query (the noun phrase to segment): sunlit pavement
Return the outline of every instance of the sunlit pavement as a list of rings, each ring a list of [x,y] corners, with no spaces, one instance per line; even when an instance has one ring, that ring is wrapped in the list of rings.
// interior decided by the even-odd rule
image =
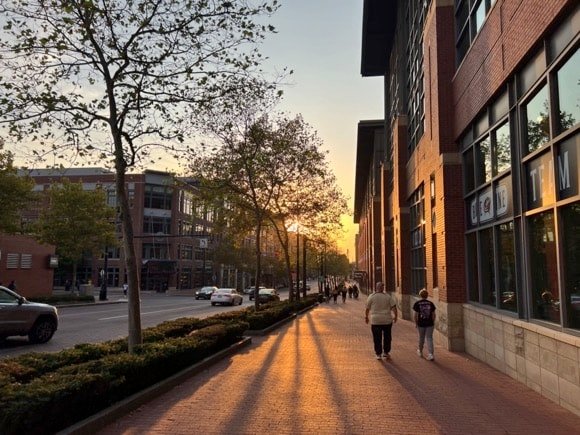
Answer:
[[[434,363],[416,356],[416,332],[412,322],[400,321],[393,327],[393,348],[391,361],[377,361],[374,357],[370,329],[364,322],[364,297],[358,300],[348,299],[346,304],[323,304],[265,337],[254,337],[252,344],[240,353],[222,361],[104,429],[103,434],[384,434],[578,434],[580,418],[509,377],[464,354],[452,353],[436,346]]]

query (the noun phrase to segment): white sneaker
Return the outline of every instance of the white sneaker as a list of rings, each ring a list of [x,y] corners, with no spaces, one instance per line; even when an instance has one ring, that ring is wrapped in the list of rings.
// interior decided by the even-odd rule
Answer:
[[[374,357],[378,360],[381,360],[381,355],[378,355],[378,354]]]
[[[418,356],[418,357],[422,358],[423,356],[422,351],[419,349],[417,349],[416,352]]]
[[[429,361],[433,361],[434,359],[434,358],[433,354],[428,354],[427,358],[425,358]]]
[[[390,355],[387,353],[383,353],[382,356],[385,360],[389,360],[390,359]]]

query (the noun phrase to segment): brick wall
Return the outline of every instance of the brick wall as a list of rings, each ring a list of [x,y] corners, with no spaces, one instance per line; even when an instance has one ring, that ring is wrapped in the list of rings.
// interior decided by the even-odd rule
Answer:
[[[453,104],[455,115],[454,136],[458,137],[478,113],[512,74],[527,60],[526,56],[530,53],[541,37],[545,35],[558,16],[564,13],[577,2],[569,0],[497,0],[486,21],[460,66],[453,80]]]

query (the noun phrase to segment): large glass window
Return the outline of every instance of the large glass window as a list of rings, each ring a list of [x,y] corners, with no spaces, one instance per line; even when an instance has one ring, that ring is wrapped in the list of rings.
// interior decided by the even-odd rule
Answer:
[[[474,169],[473,156],[473,148],[471,148],[466,152],[464,154],[464,166],[465,188],[466,192],[472,191],[475,187]]]
[[[150,234],[156,234],[160,233],[165,234],[170,234],[171,222],[171,218],[166,217],[148,216],[144,216],[143,227],[143,232]]]
[[[560,304],[557,285],[558,280],[554,220],[553,211],[533,215],[528,219],[529,233],[529,243],[530,247],[529,254],[530,283],[533,307],[533,317],[539,319],[560,323]]]
[[[478,272],[479,270],[478,263],[476,233],[474,232],[467,235],[467,250],[466,252],[467,256],[468,292],[470,301],[479,302],[478,277]]]
[[[488,13],[496,0],[459,0],[455,2],[456,6],[455,14],[457,59],[458,64],[461,62],[471,44],[481,29]]]
[[[576,329],[580,329],[580,203],[575,203],[562,208],[562,220],[564,267],[564,288],[565,298],[567,302],[567,313],[568,327]]]
[[[523,108],[523,113],[525,120],[525,127],[524,132],[526,153],[529,153],[534,151],[550,140],[549,120],[549,103],[547,86],[544,85]]]
[[[493,176],[498,175],[511,167],[511,148],[509,124],[506,122],[493,132],[494,147],[493,158]]]
[[[145,185],[145,198],[144,207],[148,208],[170,210],[172,201],[172,194],[173,190],[169,187],[156,185]]]
[[[421,289],[425,287],[426,279],[425,244],[425,231],[424,196],[423,185],[415,193],[411,200],[410,212],[411,240],[411,255],[412,277],[412,290],[416,295]]]
[[[559,133],[569,129],[575,125],[580,121],[580,55],[578,49],[574,54],[557,73],[559,110],[558,117],[558,123]]]
[[[493,230],[489,228],[480,232],[480,256],[481,260],[480,269],[482,292],[482,303],[489,305],[496,306],[495,280],[493,242]]]
[[[487,137],[480,141],[476,146],[476,157],[477,155],[476,164],[476,181],[478,186],[479,186],[488,182],[491,180],[492,171],[491,156],[490,141],[489,137]]]
[[[167,244],[163,243],[158,244],[154,243],[144,243],[142,247],[142,259],[169,259],[169,252]]]
[[[517,310],[517,295],[515,269],[514,236],[514,226],[512,221],[498,226],[498,264],[499,268],[498,272],[499,284],[498,292],[500,296],[500,308],[516,312]]]

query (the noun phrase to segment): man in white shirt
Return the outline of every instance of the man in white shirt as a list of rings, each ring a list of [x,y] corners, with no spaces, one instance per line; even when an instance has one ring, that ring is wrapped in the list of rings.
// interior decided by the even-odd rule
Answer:
[[[384,284],[381,282],[377,282],[375,288],[375,292],[368,296],[366,304],[365,317],[365,322],[368,324],[370,320],[376,358],[380,361],[381,357],[387,360],[390,359],[391,343],[392,339],[391,334],[392,325],[397,321],[398,316],[395,296],[384,292]]]

